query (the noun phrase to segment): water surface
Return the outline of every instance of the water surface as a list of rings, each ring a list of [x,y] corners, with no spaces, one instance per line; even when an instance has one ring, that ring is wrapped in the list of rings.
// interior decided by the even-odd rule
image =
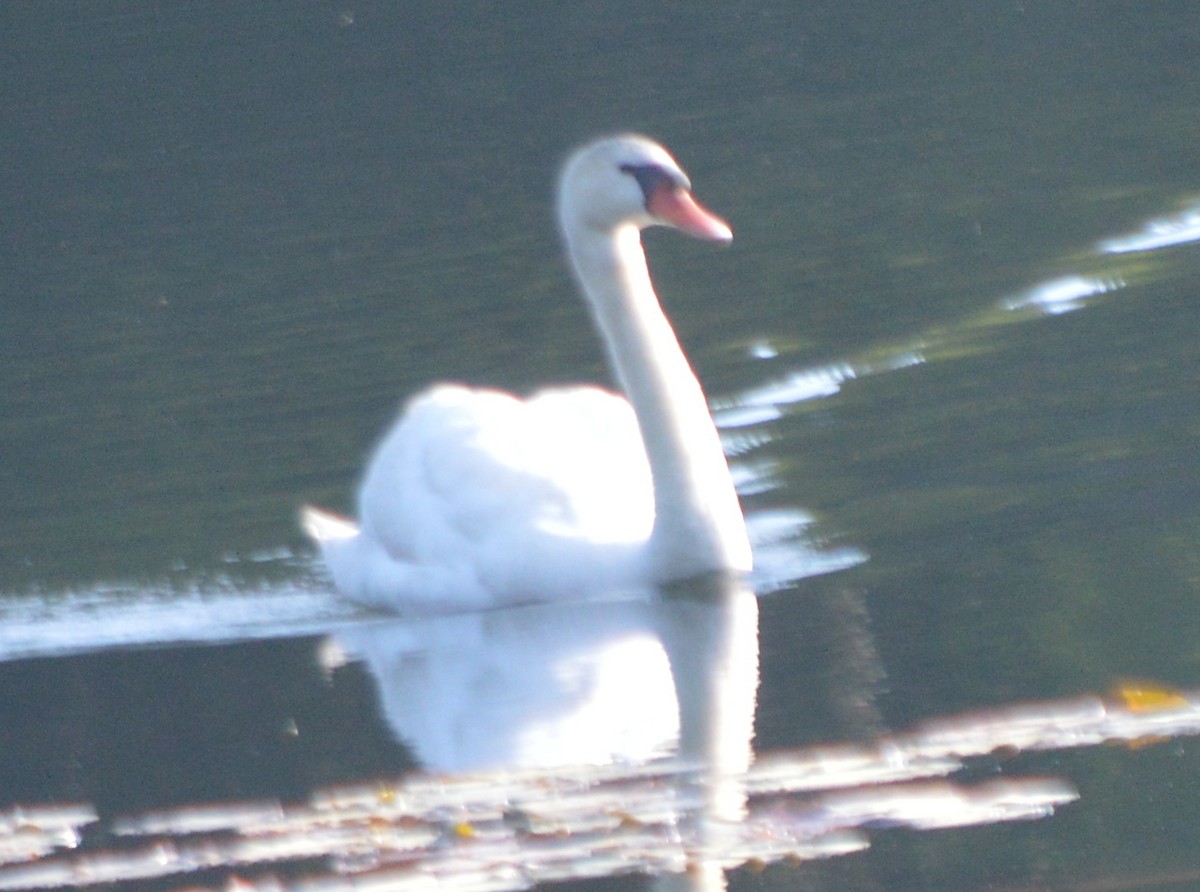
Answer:
[[[1198,512],[1196,248],[1186,235],[1197,189],[1196,19],[1174,5],[1009,3],[963,8],[852,4],[362,4],[295,9],[111,3],[5,9],[5,237],[0,271],[0,587],[5,593],[3,802],[86,800],[113,814],[210,799],[299,798],[321,784],[395,775],[418,761],[389,731],[361,663],[328,675],[315,658],[319,632],[361,619],[333,597],[293,521],[303,500],[348,510],[365,453],[407,395],[447,377],[526,391],[547,382],[607,380],[600,351],[560,259],[549,208],[554,165],[577,140],[616,128],[649,131],[674,149],[706,203],[733,222],[736,242],[724,252],[658,232],[647,239],[659,288],[706,388],[723,411],[754,517],[810,515],[760,603],[759,752],[871,735],[957,711],[1107,690],[1121,677],[1195,686]],[[1161,746],[1022,757],[1021,770],[1071,778],[1083,798],[1046,822],[915,835],[877,833],[868,854],[734,878],[739,887],[935,888],[1096,881],[1122,888],[1194,884],[1194,742],[1182,739]],[[803,579],[823,554],[866,556],[841,572]]]

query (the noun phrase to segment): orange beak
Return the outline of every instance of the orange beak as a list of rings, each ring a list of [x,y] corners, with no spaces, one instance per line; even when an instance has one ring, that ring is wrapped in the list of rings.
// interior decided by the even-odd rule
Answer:
[[[692,235],[703,239],[727,242],[732,241],[732,232],[727,223],[701,206],[686,189],[666,181],[661,181],[649,197],[647,208],[651,214],[666,223]]]

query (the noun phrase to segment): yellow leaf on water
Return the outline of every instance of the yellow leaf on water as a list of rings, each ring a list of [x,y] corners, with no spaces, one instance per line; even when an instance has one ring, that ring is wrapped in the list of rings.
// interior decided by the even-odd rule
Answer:
[[[1114,688],[1114,693],[1131,712],[1147,712],[1172,709],[1187,705],[1188,699],[1176,690],[1149,681],[1129,679],[1118,680]]]

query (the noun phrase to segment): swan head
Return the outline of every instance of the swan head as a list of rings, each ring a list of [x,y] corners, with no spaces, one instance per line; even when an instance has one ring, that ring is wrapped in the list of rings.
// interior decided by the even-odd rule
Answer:
[[[560,221],[568,238],[582,229],[606,234],[631,226],[640,229],[655,225],[670,226],[700,238],[726,242],[732,239],[732,232],[725,222],[698,204],[692,196],[689,179],[665,148],[644,136],[628,134],[596,140],[576,150],[565,163],[559,182],[558,201]]]

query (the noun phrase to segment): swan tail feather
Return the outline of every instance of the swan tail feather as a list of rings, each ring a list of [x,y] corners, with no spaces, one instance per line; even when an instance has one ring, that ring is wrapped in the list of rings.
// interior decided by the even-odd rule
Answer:
[[[299,513],[300,525],[307,535],[319,544],[330,541],[349,539],[358,535],[359,527],[352,519],[311,505],[303,505]]]

